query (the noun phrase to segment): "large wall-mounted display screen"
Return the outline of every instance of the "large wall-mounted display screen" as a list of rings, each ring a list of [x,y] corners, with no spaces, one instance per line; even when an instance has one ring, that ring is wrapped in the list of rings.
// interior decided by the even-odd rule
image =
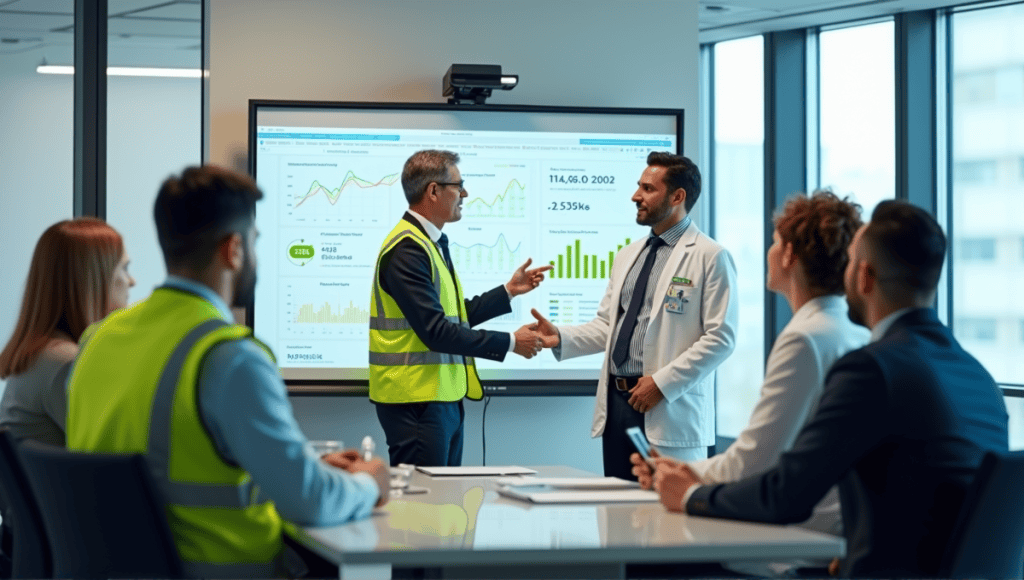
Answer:
[[[513,312],[479,326],[490,330],[513,331],[532,320],[530,309],[534,307],[558,325],[584,324],[596,315],[617,250],[648,232],[635,223],[635,205],[631,199],[649,151],[682,152],[683,111],[668,110],[251,101],[250,106],[250,166],[266,197],[257,206],[258,285],[250,318],[257,336],[272,346],[285,380],[341,385],[364,385],[367,379],[369,314],[372,278],[381,243],[408,207],[401,185],[402,164],[417,149],[447,149],[461,154],[459,167],[469,196],[463,202],[461,221],[445,225],[453,262],[468,297],[503,284],[526,259],[555,267],[538,289],[512,300]],[[540,395],[548,387],[593,385],[602,363],[600,354],[559,363],[548,351],[528,360],[510,353],[503,363],[476,359],[488,393],[521,394],[524,387]]]

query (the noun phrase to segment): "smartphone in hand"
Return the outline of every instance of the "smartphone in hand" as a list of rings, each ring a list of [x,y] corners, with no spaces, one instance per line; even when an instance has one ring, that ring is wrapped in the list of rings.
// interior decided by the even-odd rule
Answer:
[[[654,466],[654,459],[652,458],[650,453],[651,447],[644,434],[639,427],[631,427],[626,430],[626,433],[640,454],[649,465]]]

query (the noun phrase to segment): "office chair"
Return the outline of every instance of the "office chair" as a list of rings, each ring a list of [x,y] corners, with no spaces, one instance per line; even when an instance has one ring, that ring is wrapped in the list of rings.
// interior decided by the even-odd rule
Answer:
[[[938,575],[947,578],[983,578],[992,579],[1021,578],[1024,573],[1024,483],[1024,452],[1001,454],[989,452],[984,457],[973,482],[968,489]]]
[[[71,452],[34,441],[24,441],[17,448],[30,485],[38,503],[52,551],[54,578],[179,578],[183,576],[183,568],[168,525],[164,508],[143,456]]]
[[[41,514],[16,451],[16,439],[7,428],[0,429],[0,509],[3,513],[4,527],[10,530],[13,536],[11,573],[13,578],[52,578],[51,553]]]

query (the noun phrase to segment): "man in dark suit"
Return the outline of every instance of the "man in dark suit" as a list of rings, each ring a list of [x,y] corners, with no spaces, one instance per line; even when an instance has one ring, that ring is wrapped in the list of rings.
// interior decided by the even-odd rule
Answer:
[[[384,241],[378,259],[371,297],[369,391],[387,441],[391,464],[407,463],[426,466],[461,465],[463,444],[464,396],[477,401],[483,396],[473,357],[502,361],[510,351],[530,359],[542,348],[539,336],[524,326],[514,333],[477,330],[471,327],[511,311],[510,299],[538,287],[550,265],[528,270],[530,259],[514,272],[509,282],[472,299],[465,299],[450,256],[447,235],[440,232],[444,225],[461,219],[461,204],[467,193],[458,167],[459,155],[448,151],[425,150],[413,154],[403,166],[402,186],[410,208]]]
[[[871,221],[860,229],[850,247],[845,285],[851,320],[872,329],[872,342],[838,360],[829,372],[818,409],[775,468],[735,483],[705,487],[686,466],[660,459],[654,476],[635,455],[635,471],[645,485],[653,484],[668,509],[698,515],[778,523],[803,522],[830,487],[838,483],[848,554],[838,567],[843,576],[921,577],[935,575],[969,484],[986,451],[1008,451],[1007,411],[999,388],[978,361],[964,351],[931,309],[946,250],[946,239],[936,221],[923,210],[901,201],[884,201],[875,208]]]

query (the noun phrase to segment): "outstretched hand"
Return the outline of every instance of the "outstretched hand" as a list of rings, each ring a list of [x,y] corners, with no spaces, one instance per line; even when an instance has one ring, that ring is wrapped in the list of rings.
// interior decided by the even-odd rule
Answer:
[[[524,325],[514,333],[514,342],[513,351],[523,357],[529,359],[536,355],[542,350],[543,346],[540,336],[532,329],[528,325]]]
[[[535,309],[531,309],[531,313],[537,321],[527,327],[537,333],[541,340],[544,348],[553,348],[559,346],[560,342],[560,335],[558,329],[540,313]]]
[[[505,286],[511,296],[514,297],[528,292],[537,287],[545,279],[544,272],[551,270],[553,266],[547,265],[532,269],[527,269],[532,263],[532,258],[530,258],[514,272],[511,279]]]

